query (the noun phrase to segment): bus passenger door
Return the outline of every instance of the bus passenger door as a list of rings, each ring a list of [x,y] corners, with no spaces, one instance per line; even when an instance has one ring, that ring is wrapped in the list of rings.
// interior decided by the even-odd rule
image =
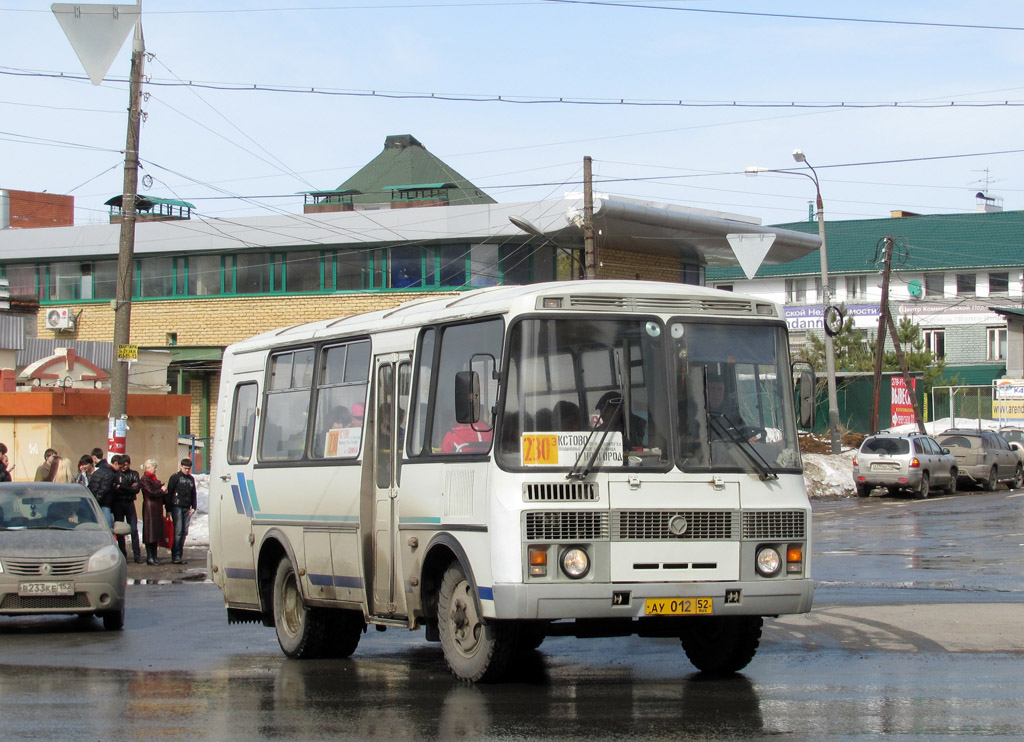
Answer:
[[[410,357],[406,354],[391,354],[377,357],[375,361],[375,382],[374,478],[372,600],[370,611],[373,615],[393,617],[406,615],[405,595],[400,583],[400,568],[397,562],[397,551],[400,468],[404,445],[405,422],[409,399],[411,372]]]

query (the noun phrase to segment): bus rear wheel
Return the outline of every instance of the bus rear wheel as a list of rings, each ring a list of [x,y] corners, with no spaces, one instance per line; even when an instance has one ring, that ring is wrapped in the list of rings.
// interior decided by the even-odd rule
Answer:
[[[474,589],[462,566],[456,562],[448,567],[441,582],[437,605],[437,620],[440,639],[444,656],[450,670],[460,680],[472,682],[485,682],[499,680],[506,671],[515,646],[513,632],[509,626],[498,623],[485,623]]]
[[[682,646],[690,662],[702,673],[713,675],[726,675],[735,673],[744,668],[754,657],[759,644],[763,622],[761,616],[729,616],[725,617],[702,617],[689,619],[680,637]]]
[[[311,608],[305,605],[299,587],[297,574],[289,558],[284,556],[279,563],[275,575],[273,593],[273,615],[276,632],[282,651],[289,657],[295,659],[305,659],[323,657],[328,646],[327,639],[329,624],[324,611]]]

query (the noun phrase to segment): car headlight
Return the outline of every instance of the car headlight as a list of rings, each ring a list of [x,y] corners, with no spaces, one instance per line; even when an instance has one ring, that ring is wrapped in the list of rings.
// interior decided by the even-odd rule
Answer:
[[[561,556],[561,567],[563,572],[569,577],[573,579],[578,579],[583,577],[588,573],[590,565],[588,556],[585,550],[581,548],[575,547],[563,552]]]
[[[90,558],[87,567],[87,571],[94,572],[110,569],[116,566],[123,557],[118,547],[114,544],[110,544],[95,552]]]
[[[763,576],[770,577],[776,575],[780,570],[782,563],[781,555],[778,550],[773,547],[767,546],[761,548],[756,555],[756,570]]]

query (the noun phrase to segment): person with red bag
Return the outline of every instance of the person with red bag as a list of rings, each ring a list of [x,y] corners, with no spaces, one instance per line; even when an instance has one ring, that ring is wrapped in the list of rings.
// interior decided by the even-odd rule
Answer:
[[[166,493],[163,483],[156,478],[158,463],[155,459],[150,458],[145,463],[145,471],[141,478],[141,488],[144,500],[142,509],[143,519],[143,541],[145,545],[147,556],[146,563],[151,566],[158,566],[163,563],[157,559],[159,542],[164,541],[164,504]]]

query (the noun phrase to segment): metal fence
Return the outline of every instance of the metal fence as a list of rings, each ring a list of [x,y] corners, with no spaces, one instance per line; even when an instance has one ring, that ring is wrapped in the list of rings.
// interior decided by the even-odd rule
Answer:
[[[966,420],[974,421],[979,428],[983,422],[999,423],[994,403],[994,385],[935,386],[931,389],[931,411],[925,418],[933,420],[949,418],[951,426],[959,424],[963,425]]]
[[[189,458],[193,463],[193,474],[208,474],[210,469],[210,454],[212,450],[213,437],[198,437],[194,435],[178,435],[178,453],[179,459]]]

